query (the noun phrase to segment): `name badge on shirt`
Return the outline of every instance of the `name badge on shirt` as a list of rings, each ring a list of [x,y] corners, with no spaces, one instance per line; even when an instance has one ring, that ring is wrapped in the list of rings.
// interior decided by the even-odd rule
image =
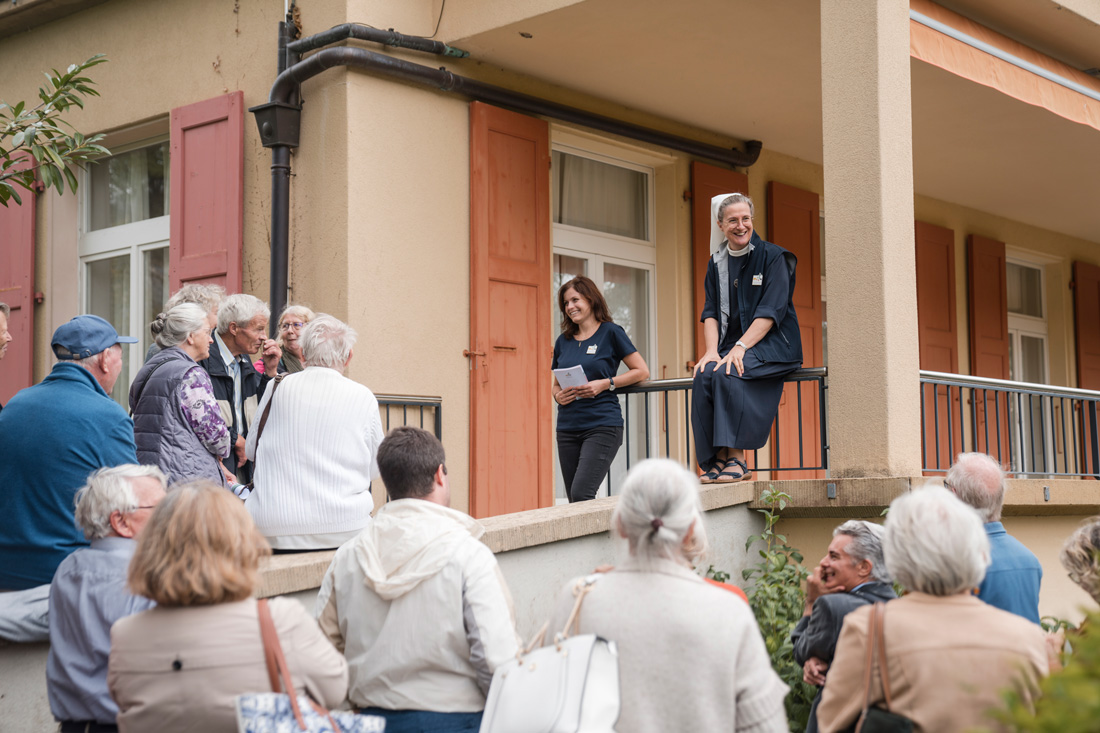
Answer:
[[[596,354],[597,350],[597,346],[598,345],[594,344],[588,347],[587,352],[588,355],[592,355]]]
[[[752,281],[753,286],[762,286],[762,273],[753,276]]]

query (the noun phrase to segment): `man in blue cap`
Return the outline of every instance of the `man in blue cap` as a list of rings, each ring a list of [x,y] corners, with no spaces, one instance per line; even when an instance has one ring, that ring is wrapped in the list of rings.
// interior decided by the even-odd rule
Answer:
[[[122,369],[122,343],[136,343],[138,339],[120,336],[109,322],[95,315],[81,315],[56,329],[51,345],[58,361],[43,382],[18,392],[0,412],[0,488],[0,591],[19,591],[49,584],[60,562],[74,550],[89,545],[74,520],[74,495],[98,468],[137,463],[132,422],[124,409],[109,396]],[[11,605],[15,594],[0,593],[0,637],[4,636],[5,605]]]

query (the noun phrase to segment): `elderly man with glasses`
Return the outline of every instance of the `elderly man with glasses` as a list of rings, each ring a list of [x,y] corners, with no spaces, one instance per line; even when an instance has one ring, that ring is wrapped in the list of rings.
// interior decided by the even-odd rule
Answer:
[[[166,477],[156,466],[126,465],[96,470],[76,496],[76,521],[92,544],[69,555],[59,566],[50,588],[49,605],[50,648],[47,666],[47,691],[52,712],[60,722],[61,733],[89,733],[118,731],[115,721],[118,710],[107,689],[107,675],[111,625],[120,618],[154,607],[154,601],[129,594],[127,586],[128,567],[137,545],[136,541],[157,504],[165,497]]]

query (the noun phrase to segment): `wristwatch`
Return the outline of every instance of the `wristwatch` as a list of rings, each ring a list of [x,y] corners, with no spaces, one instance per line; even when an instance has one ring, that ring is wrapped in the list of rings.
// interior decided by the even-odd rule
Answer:
[[[614,391],[615,389],[615,385],[613,377],[609,379],[610,385],[609,387],[609,391]]]
[[[740,340],[735,341],[735,346],[740,346],[747,351],[750,348]]]

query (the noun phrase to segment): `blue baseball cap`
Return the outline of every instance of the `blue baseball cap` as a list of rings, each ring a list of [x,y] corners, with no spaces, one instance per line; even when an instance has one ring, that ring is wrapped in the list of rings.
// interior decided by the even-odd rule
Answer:
[[[107,320],[95,315],[80,315],[61,326],[54,332],[51,343],[54,353],[59,360],[81,360],[104,351],[117,343],[138,343],[138,338],[119,336],[114,327]]]

